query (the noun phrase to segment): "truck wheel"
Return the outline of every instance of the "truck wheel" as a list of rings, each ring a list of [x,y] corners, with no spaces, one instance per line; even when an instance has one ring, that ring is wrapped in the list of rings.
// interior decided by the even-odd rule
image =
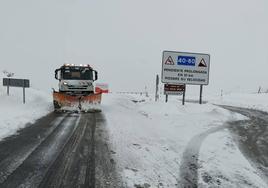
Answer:
[[[61,107],[58,102],[54,100],[53,102],[54,106],[54,109],[55,111],[60,109]]]

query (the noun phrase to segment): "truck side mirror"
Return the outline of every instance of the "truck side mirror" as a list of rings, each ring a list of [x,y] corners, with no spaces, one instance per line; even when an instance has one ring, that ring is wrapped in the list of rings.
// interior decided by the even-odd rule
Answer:
[[[55,79],[58,80],[59,80],[58,75],[58,71],[61,69],[56,69],[55,72]]]
[[[94,70],[95,76],[94,82],[95,81],[98,79],[98,72]]]

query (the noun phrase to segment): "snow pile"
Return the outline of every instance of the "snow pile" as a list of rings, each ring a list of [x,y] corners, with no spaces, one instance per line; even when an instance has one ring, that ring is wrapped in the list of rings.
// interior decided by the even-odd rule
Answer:
[[[103,97],[103,110],[105,114],[113,148],[113,154],[117,162],[127,187],[176,187],[185,185],[181,177],[185,175],[191,166],[194,161],[193,157],[198,157],[197,167],[198,173],[202,174],[197,182],[202,187],[225,185],[231,187],[237,187],[239,184],[242,187],[251,187],[244,182],[249,182],[257,187],[261,187],[264,185],[254,170],[236,147],[226,147],[229,145],[235,145],[230,137],[229,133],[226,126],[226,121],[244,119],[245,117],[230,112],[211,104],[205,104],[203,105],[188,103],[184,106],[176,99],[171,97],[168,103],[162,101],[156,102],[149,98],[139,96],[113,95],[108,95]],[[205,179],[204,173],[206,172],[216,176],[215,172],[222,171],[221,166],[225,167],[220,177],[213,182]],[[232,166],[234,162],[230,162],[230,158],[225,158],[221,156],[228,156],[235,157],[236,161],[242,161],[235,166]],[[222,136],[212,136],[218,133],[225,134]],[[242,177],[238,180],[236,176]],[[253,173],[253,180],[250,178]]]
[[[209,97],[209,101],[214,103],[216,104],[220,104],[234,106],[238,106],[247,108],[251,108],[264,111],[268,111],[268,93],[263,93],[259,94],[255,93],[256,94],[237,93],[231,93],[233,94],[228,94],[224,95],[221,97]]]
[[[0,140],[10,135],[14,134],[17,130],[25,127],[29,123],[33,123],[34,121],[50,112],[52,109],[52,100],[50,96],[38,90],[31,88],[26,88],[26,104],[23,104],[23,99],[22,95],[23,93],[22,88],[18,88],[10,87],[10,96],[7,96],[7,92],[6,87],[3,87],[1,82],[0,89]],[[2,83],[2,79],[0,75],[0,77]]]

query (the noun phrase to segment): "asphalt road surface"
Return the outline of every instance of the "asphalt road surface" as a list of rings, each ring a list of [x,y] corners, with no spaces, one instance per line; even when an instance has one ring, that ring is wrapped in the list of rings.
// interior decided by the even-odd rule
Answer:
[[[261,178],[265,181],[268,188],[268,113],[256,110],[229,106],[220,106],[235,113],[239,113],[249,118],[248,120],[229,122],[219,128],[215,128],[211,129],[192,138],[183,154],[182,163],[180,170],[180,177],[178,181],[178,188],[193,188],[198,187],[198,168],[199,170],[198,161],[199,151],[203,141],[204,141],[207,136],[223,129],[229,129],[235,141],[239,148],[242,153],[255,169],[261,174]],[[213,186],[213,182],[209,181],[213,179],[210,177],[202,177],[202,179]],[[219,187],[221,183],[221,179],[217,179],[217,184]]]
[[[8,138],[0,142],[0,187],[11,188],[19,187],[22,188],[26,187],[33,188],[39,187],[43,188],[54,187],[66,187],[75,188],[73,187],[105,188],[122,187],[121,181],[116,171],[115,162],[110,151],[106,129],[105,119],[102,113],[87,113],[83,114],[65,113],[60,114],[52,113],[42,118],[35,123],[24,128],[15,135]]]
[[[233,137],[238,145],[240,150],[255,169],[262,175],[262,179],[266,182],[268,188],[268,113],[257,110],[241,108],[234,107],[228,106],[222,106],[229,110],[234,112],[239,113],[249,118],[248,120],[232,122],[229,123],[229,130],[233,133]]]

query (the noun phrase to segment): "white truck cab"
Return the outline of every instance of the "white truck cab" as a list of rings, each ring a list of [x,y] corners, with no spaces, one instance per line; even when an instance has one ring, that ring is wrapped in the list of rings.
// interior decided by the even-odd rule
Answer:
[[[70,94],[83,94],[87,95],[93,93],[94,93],[94,89],[93,82],[98,79],[98,75],[97,71],[93,70],[93,68],[88,65],[79,65],[69,64],[65,64],[60,68],[55,70],[55,78],[60,81],[59,82],[59,92],[64,92]]]

